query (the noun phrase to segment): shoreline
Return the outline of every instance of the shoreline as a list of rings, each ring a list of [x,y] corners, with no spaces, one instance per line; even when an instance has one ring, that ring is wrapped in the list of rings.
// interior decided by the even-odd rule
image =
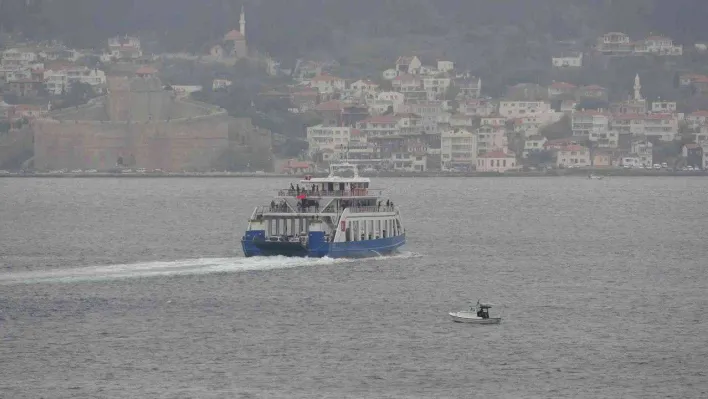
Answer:
[[[604,177],[690,177],[708,176],[708,171],[680,171],[629,169],[563,169],[544,172],[508,172],[504,173],[484,172],[475,172],[457,173],[436,171],[432,172],[397,172],[361,173],[361,177],[382,178],[437,178],[442,177],[446,178],[507,177],[581,177],[588,178],[589,174]],[[266,173],[225,173],[220,173],[75,173],[17,173],[1,174],[0,178],[278,178],[301,179],[305,174],[298,175]],[[325,174],[312,174],[313,177],[325,177]]]

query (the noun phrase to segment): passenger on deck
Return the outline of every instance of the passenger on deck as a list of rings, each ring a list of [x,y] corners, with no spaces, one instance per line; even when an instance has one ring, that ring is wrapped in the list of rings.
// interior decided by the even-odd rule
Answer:
[[[272,202],[271,200],[270,207],[270,211],[274,211],[276,206],[274,199]]]

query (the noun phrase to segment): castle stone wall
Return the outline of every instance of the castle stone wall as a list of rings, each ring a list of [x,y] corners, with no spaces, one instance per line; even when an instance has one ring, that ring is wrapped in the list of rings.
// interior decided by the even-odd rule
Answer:
[[[115,168],[119,157],[127,167],[135,168],[160,169],[167,171],[202,171],[209,170],[214,162],[224,150],[228,148],[229,118],[217,116],[174,122],[136,123],[121,123],[81,121],[75,122],[39,119],[32,122],[35,138],[34,148],[35,156],[35,168],[39,170],[66,169],[97,169],[102,170]]]

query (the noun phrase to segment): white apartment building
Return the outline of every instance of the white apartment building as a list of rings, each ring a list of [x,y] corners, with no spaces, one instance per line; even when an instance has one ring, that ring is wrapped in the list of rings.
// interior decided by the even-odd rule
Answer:
[[[309,146],[309,151],[311,155],[317,152],[339,152],[342,148],[346,148],[350,142],[352,127],[324,126],[322,124],[307,128],[307,139]]]
[[[496,127],[488,125],[479,127],[476,132],[477,136],[477,144],[478,154],[494,151],[505,150],[508,146],[508,138],[505,129],[502,127]]]
[[[419,101],[406,105],[407,112],[418,115],[422,118],[422,123],[423,131],[428,134],[438,134],[438,124],[449,120],[449,114],[444,109],[444,105],[442,101]]]
[[[391,107],[394,113],[404,112],[403,108],[405,99],[404,94],[396,92],[382,92],[377,94],[375,98],[366,100],[366,104],[369,109],[369,113],[372,115],[380,115],[387,112]]]
[[[514,118],[523,117],[531,115],[537,115],[550,112],[551,108],[550,103],[539,101],[500,101],[499,106],[499,115],[508,118]]]
[[[611,122],[611,130],[621,133],[651,137],[655,137],[662,141],[672,141],[678,133],[679,125],[678,116],[675,114],[624,114],[613,116]]]
[[[405,135],[418,135],[422,133],[422,126],[420,116],[409,114],[399,114],[397,115],[386,115],[374,116],[357,122],[356,127],[366,137],[379,137]]]
[[[477,154],[477,136],[475,133],[465,129],[452,129],[441,132],[441,166],[442,170],[447,170],[459,167],[468,168],[476,164]]]
[[[37,54],[33,51],[26,49],[22,49],[12,48],[2,52],[2,65],[7,65],[26,66],[38,60]]]
[[[487,117],[491,115],[495,112],[496,108],[495,104],[492,101],[479,99],[470,99],[459,102],[458,111],[459,112],[466,115]]]
[[[428,99],[431,100],[443,99],[446,92],[451,85],[451,78],[433,77],[426,77],[422,79],[423,84],[423,88],[428,94]]]
[[[604,131],[591,131],[589,134],[589,140],[595,143],[598,148],[618,148],[619,144],[619,133],[616,131],[610,131],[606,130]]]
[[[427,170],[427,155],[423,153],[419,154],[412,154],[408,152],[396,152],[392,154],[390,163],[393,170],[399,171],[416,172],[422,172]]]
[[[94,87],[106,84],[106,79],[105,72],[101,70],[84,67],[73,67],[69,68],[54,70],[44,70],[45,89],[51,94],[60,95],[64,92],[68,91],[72,83],[83,83],[88,84]]]
[[[571,127],[573,136],[583,136],[588,135],[592,132],[600,132],[607,131],[609,126],[609,116],[605,113],[593,111],[579,111],[572,114],[571,119]]]

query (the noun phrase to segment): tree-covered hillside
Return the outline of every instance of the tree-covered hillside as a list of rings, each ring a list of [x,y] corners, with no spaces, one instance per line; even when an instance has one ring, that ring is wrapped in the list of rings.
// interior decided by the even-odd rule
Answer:
[[[152,34],[171,50],[183,49],[198,50],[206,40],[220,37],[226,30],[237,26],[240,7],[245,4],[248,14],[248,35],[254,45],[273,54],[299,55],[306,51],[347,51],[340,44],[361,45],[368,39],[414,39],[422,44],[444,36],[450,44],[445,51],[454,51],[454,45],[488,39],[495,35],[517,37],[521,42],[551,39],[583,38],[605,31],[622,31],[635,36],[643,36],[653,32],[662,32],[682,43],[708,39],[705,25],[708,9],[703,0],[371,0],[346,1],[342,0],[101,0],[0,0],[0,25],[4,31],[21,31],[31,37],[60,38],[80,46],[99,46],[107,36],[138,31]]]
[[[300,57],[334,58],[341,62],[343,77],[373,76],[391,65],[397,55],[416,54],[428,60],[439,58],[449,59],[483,77],[486,93],[500,95],[506,85],[522,82],[546,83],[556,78],[549,69],[550,54],[567,49],[558,41],[573,41],[572,49],[588,49],[600,33],[611,31],[623,31],[638,39],[653,33],[669,35],[678,43],[690,45],[696,41],[708,41],[708,8],[703,0],[360,0],[96,0],[0,0],[0,29],[9,32],[20,32],[33,39],[59,39],[78,47],[102,47],[109,35],[139,33],[149,51],[176,51],[205,52],[210,42],[220,39],[225,32],[237,27],[241,6],[245,4],[249,46],[287,62]]]

